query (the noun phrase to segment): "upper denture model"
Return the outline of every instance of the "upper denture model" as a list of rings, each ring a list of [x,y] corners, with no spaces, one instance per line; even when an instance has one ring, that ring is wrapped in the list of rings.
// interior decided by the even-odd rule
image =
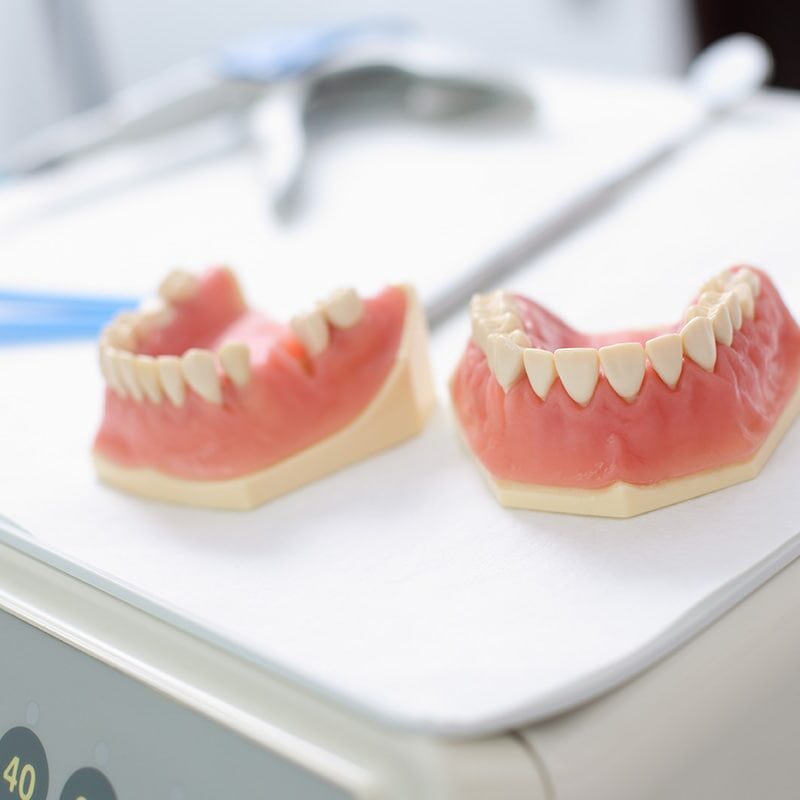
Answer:
[[[172,272],[160,286],[159,297],[145,303],[139,311],[119,315],[102,334],[99,347],[100,366],[107,385],[103,419],[92,450],[99,477],[115,487],[140,495],[182,504],[238,509],[253,507],[420,432],[435,403],[429,364],[426,325],[416,294],[410,287],[393,286],[366,300],[350,289],[338,290],[310,312],[294,317],[288,325],[273,321],[246,305],[234,275],[226,268],[214,268],[201,277],[182,271]]]
[[[650,331],[589,335],[574,330],[534,302],[503,291],[474,297],[471,304],[472,337],[450,383],[458,426],[500,503],[512,507],[626,518],[755,477],[800,409],[800,331],[767,275],[752,268],[736,267],[707,282],[679,325]]]

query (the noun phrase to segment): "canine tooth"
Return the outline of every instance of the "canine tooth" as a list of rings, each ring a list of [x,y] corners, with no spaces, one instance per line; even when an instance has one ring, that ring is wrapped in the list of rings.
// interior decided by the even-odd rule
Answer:
[[[506,394],[511,387],[520,377],[523,367],[523,350],[510,336],[503,334],[491,334],[490,339],[491,344],[490,351],[489,366]]]
[[[599,362],[598,351],[593,348],[562,348],[555,351],[554,356],[556,370],[566,391],[574,401],[583,406],[587,405],[593,396],[599,375]]]
[[[739,302],[742,314],[744,318],[751,319],[754,317],[755,304],[752,290],[749,284],[744,282],[732,284],[732,290],[736,295]]]
[[[175,407],[181,407],[185,401],[185,388],[183,372],[181,366],[181,359],[176,356],[159,356],[156,361],[159,379],[165,393]]]
[[[706,317],[698,317],[689,321],[681,330],[684,352],[697,364],[708,371],[713,371],[716,360],[716,344],[711,320]]]
[[[646,367],[645,353],[641,344],[632,342],[621,343],[599,348],[599,357],[606,378],[616,393],[627,400],[632,400],[640,390]]]
[[[209,402],[217,404],[222,403],[222,396],[219,378],[212,353],[207,350],[191,348],[181,358],[183,373],[187,383],[196,393]]]
[[[711,311],[709,315],[716,341],[720,343],[728,346],[732,343],[733,337],[733,329],[732,322],[727,307],[723,304],[717,304]]]
[[[160,404],[162,397],[162,393],[155,359],[151,356],[141,355],[134,358],[134,365],[139,383],[144,393],[151,402],[155,404]]]
[[[742,315],[741,308],[738,297],[733,291],[727,291],[721,297],[720,302],[725,305],[732,323],[734,330],[740,330],[742,323]]]
[[[135,367],[133,354],[129,352],[123,351],[116,354],[114,360],[115,366],[128,394],[137,402],[143,401],[143,392],[138,380]]]
[[[246,344],[237,342],[228,342],[221,347],[218,353],[220,361],[226,374],[230,377],[234,384],[241,388],[245,387],[249,382],[251,375],[250,356],[250,352],[249,348]]]
[[[556,376],[555,360],[552,352],[537,348],[528,348],[523,351],[523,363],[531,388],[540,399],[545,400],[548,393]]]
[[[664,383],[672,389],[676,387],[682,371],[683,343],[680,334],[670,333],[648,340],[645,345],[645,350],[653,368]]]
[[[177,269],[170,272],[161,283],[158,290],[159,295],[165,300],[170,303],[178,303],[184,301],[194,294],[199,284],[199,280],[196,276],[189,272],[184,270]]]
[[[355,326],[362,319],[364,308],[362,300],[353,288],[335,290],[323,305],[324,313],[332,325],[338,328],[345,329]]]
[[[744,282],[750,286],[754,298],[757,297],[760,292],[760,279],[753,271],[746,267],[738,270],[734,273],[732,280],[733,284]]]
[[[330,334],[326,320],[321,311],[316,310],[311,312],[298,315],[292,318],[290,325],[294,333],[312,357],[320,354],[327,348]]]

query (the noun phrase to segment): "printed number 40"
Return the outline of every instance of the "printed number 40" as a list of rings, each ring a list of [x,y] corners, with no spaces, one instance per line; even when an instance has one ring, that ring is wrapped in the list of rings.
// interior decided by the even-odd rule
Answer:
[[[20,770],[20,757],[14,756],[3,771],[2,778],[8,785],[10,794],[13,794],[18,788],[18,797],[22,800],[31,800],[35,791],[36,777],[35,770],[31,764],[24,764]]]

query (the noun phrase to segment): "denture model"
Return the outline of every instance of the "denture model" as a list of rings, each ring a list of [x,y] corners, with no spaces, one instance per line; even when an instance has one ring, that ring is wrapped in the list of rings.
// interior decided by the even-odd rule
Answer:
[[[705,285],[679,325],[661,329],[593,335],[577,332],[531,300],[502,291],[474,297],[471,304],[472,337],[450,383],[458,427],[499,502],[510,507],[625,518],[700,495],[755,477],[800,409],[800,330],[765,273],[742,267],[725,271]]]
[[[216,267],[200,277],[181,271],[172,272],[160,286],[159,297],[136,312],[119,315],[101,335],[100,364],[106,384],[104,416],[92,450],[100,479],[127,492],[181,504],[246,510],[408,438],[421,430],[434,404],[425,320],[414,290],[404,286],[389,287],[370,299],[363,299],[352,290],[338,290],[311,312],[294,317],[287,326],[247,307],[232,271]]]

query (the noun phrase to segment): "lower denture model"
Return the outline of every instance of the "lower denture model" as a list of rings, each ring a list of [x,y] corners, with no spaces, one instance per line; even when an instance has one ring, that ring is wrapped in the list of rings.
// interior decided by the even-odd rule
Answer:
[[[119,315],[101,335],[100,364],[107,385],[103,419],[92,450],[98,476],[112,486],[138,495],[182,504],[247,510],[421,432],[435,403],[428,357],[426,324],[416,294],[410,287],[389,287],[371,299],[362,299],[352,290],[338,290],[314,310],[281,324],[248,307],[230,269],[216,268],[199,277],[180,271],[172,272],[160,286],[159,296],[136,312]]]
[[[498,500],[508,507],[625,518],[694,497],[755,477],[800,409],[800,331],[769,278],[762,271],[740,267],[725,271],[706,284],[679,326],[649,331],[588,335],[574,330],[533,301],[502,291],[474,297],[471,304],[472,337],[450,383],[457,424]]]

